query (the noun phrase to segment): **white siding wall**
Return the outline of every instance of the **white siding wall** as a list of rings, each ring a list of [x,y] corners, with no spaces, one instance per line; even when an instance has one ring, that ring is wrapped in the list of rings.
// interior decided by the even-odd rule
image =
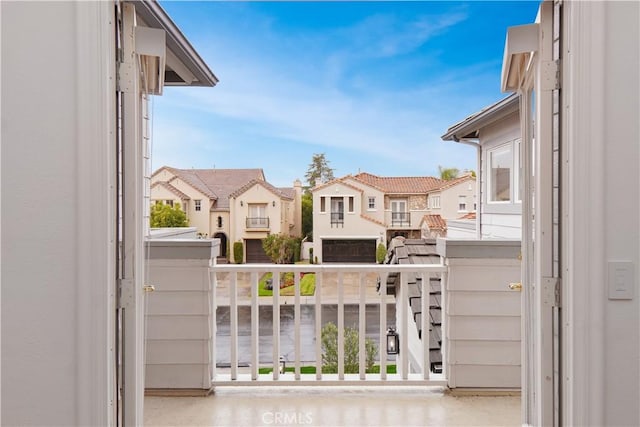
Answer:
[[[2,132],[2,274],[2,390],[1,425],[114,425],[114,374],[114,250],[115,115],[113,4],[106,2],[1,2]]]
[[[508,203],[492,203],[487,200],[488,190],[488,160],[487,151],[520,138],[520,129],[519,116],[516,112],[480,130],[480,137],[482,153],[481,194],[480,200],[482,238],[514,238],[519,239],[521,235],[521,203],[512,201]],[[518,170],[512,170],[512,174],[517,174]]]

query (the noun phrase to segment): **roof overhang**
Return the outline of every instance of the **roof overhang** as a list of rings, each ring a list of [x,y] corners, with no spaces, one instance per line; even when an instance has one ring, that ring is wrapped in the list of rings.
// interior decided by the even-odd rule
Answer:
[[[218,83],[218,79],[162,7],[154,0],[144,0],[142,1],[134,1],[138,23],[144,26],[164,30],[166,34],[166,60],[164,66],[164,86],[197,86],[212,87]]]
[[[502,92],[510,92],[518,90],[521,86],[531,59],[534,52],[538,50],[539,42],[539,24],[535,23],[525,25],[509,27],[507,31],[502,68],[501,79],[501,88]]]
[[[479,136],[479,131],[484,127],[505,117],[519,109],[519,97],[516,92],[499,101],[470,116],[449,128],[445,134],[441,138],[445,141],[453,141],[457,142],[467,139],[477,139]]]

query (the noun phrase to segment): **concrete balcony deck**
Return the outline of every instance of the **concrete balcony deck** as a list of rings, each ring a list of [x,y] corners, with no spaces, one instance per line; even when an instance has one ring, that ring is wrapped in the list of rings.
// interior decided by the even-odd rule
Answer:
[[[336,387],[319,387],[234,387],[217,389],[214,395],[203,397],[146,397],[144,420],[146,426],[256,426],[279,425],[341,426],[520,426],[520,396],[513,393],[500,396],[447,394],[439,387],[359,387],[354,386]]]

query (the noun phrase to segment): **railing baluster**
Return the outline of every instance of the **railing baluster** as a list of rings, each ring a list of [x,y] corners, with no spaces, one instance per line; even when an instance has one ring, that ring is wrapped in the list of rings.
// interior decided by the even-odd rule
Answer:
[[[440,275],[441,280],[440,285],[441,323],[440,332],[441,330],[441,344],[442,370],[442,375],[444,378],[448,378],[447,354],[448,350],[448,325],[446,313],[450,312],[448,305],[448,273],[446,269]]]
[[[339,271],[338,275],[337,292],[338,297],[337,318],[338,326],[337,324],[338,332],[338,380],[344,380],[344,316],[343,273]]]
[[[316,380],[322,380],[322,351],[321,342],[322,320],[322,286],[323,274],[320,270],[315,273],[316,288],[315,286],[315,338],[316,336],[315,345],[316,371]]]
[[[273,271],[272,276],[273,302],[273,354],[273,380],[279,380],[279,371],[280,365],[279,361],[280,353],[280,304],[279,300],[280,284],[280,273]]]
[[[366,274],[359,273],[359,375],[361,380],[366,379],[366,350],[365,346],[366,336],[366,293],[365,282]]]
[[[429,329],[430,325],[430,309],[429,311],[430,303],[430,296],[431,274],[427,273],[428,274],[420,274],[421,280],[421,335],[423,354],[423,379],[429,379],[430,373],[430,333]]]
[[[231,380],[237,380],[238,362],[238,319],[237,296],[237,273],[230,274],[230,330],[231,346],[230,350],[231,374]]]
[[[387,374],[386,334],[387,326],[387,285],[388,273],[383,273],[379,275],[380,279],[380,288],[379,325],[379,342],[380,370],[380,375],[382,380],[386,380]]]
[[[294,290],[295,294],[294,301],[294,317],[295,359],[294,375],[296,380],[300,380],[301,350],[300,318],[301,314],[300,299],[300,295],[301,291],[300,286],[300,272],[294,272]]]
[[[252,380],[257,380],[258,376],[259,354],[259,315],[258,292],[258,273],[252,271],[250,281],[251,305],[251,376]]]
[[[408,379],[408,371],[409,367],[408,362],[408,318],[411,311],[408,301],[408,280],[409,272],[400,272],[400,303],[398,304],[401,308],[401,313],[400,320],[401,324],[400,343],[400,348],[399,352],[402,377],[403,380]]]
[[[217,292],[218,288],[217,283],[217,273],[214,271],[210,276],[212,279],[212,291],[211,293],[212,299],[210,303],[211,311],[211,319],[210,324],[212,341],[211,348],[211,356],[212,366],[211,370],[212,380],[215,380],[217,375],[217,353],[216,349],[217,343]],[[214,261],[214,267],[215,265],[215,259]]]

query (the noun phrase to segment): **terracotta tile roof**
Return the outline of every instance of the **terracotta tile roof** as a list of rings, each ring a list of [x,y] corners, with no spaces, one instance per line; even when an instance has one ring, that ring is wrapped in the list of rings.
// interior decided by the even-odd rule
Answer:
[[[439,214],[428,214],[423,216],[422,223],[426,224],[429,230],[447,230],[447,225],[446,220],[442,218]]]
[[[349,178],[355,178],[351,175],[347,175],[347,176],[335,179],[326,183],[319,185],[315,187],[310,190],[312,192],[325,188],[338,183],[342,185],[344,185],[353,189],[361,193],[364,191],[362,189],[355,186],[346,181]]]
[[[285,197],[293,200],[296,196],[296,191],[294,187],[279,187],[278,189]]]
[[[382,222],[375,219],[364,214],[359,215],[364,219],[374,223],[381,226],[386,227],[386,225]]]
[[[257,184],[262,186],[271,192],[275,195],[280,198],[284,198],[293,200],[295,198],[287,192],[282,191],[281,189],[277,188],[265,181],[253,179],[242,186],[236,190],[229,194],[229,197],[237,197],[239,196]],[[295,191],[292,187],[290,190]]]
[[[471,212],[464,215],[459,218],[457,218],[462,220],[464,219],[473,220],[477,219],[476,218],[476,212]]]
[[[440,187],[445,182],[438,178],[427,176],[401,177],[383,177],[363,172],[356,175],[353,178],[368,185],[375,187],[388,194],[423,194]]]
[[[190,197],[175,187],[170,184],[166,182],[156,182],[150,187],[153,188],[159,186],[163,187],[177,196],[182,200],[190,200]]]
[[[265,181],[264,174],[262,169],[178,169],[165,166],[154,172],[155,176],[161,169],[166,169],[216,202],[210,210],[227,210],[229,207],[229,195],[240,187],[253,180]]]

